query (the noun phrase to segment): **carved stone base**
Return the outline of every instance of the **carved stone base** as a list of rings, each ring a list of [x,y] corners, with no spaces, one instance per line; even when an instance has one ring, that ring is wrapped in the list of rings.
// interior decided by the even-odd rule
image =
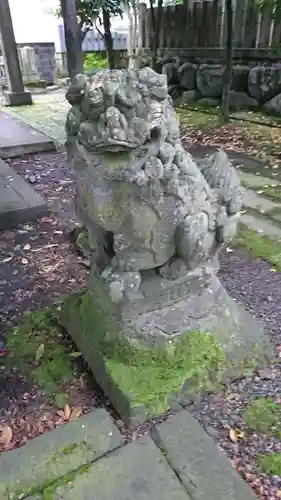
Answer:
[[[264,329],[243,307],[230,298],[217,277],[213,269],[206,266],[175,280],[163,279],[153,271],[142,274],[142,282],[137,296],[129,302],[118,304],[112,303],[102,280],[92,275],[89,290],[86,294],[71,297],[65,302],[62,312],[62,323],[84,356],[98,383],[106,393],[115,408],[130,425],[135,425],[182,403],[186,403],[206,390],[215,391],[219,383],[248,374],[254,368],[270,361],[272,352]]]

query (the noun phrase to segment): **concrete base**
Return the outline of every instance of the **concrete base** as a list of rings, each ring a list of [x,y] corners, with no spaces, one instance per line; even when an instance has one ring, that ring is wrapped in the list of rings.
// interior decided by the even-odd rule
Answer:
[[[32,97],[31,93],[27,91],[23,92],[16,92],[6,91],[4,92],[4,96],[5,102],[3,103],[7,106],[14,106],[31,105],[32,103]]]
[[[139,296],[133,300],[117,304],[112,303],[101,279],[90,276],[90,290],[82,297],[71,297],[66,301],[62,310],[61,322],[72,338],[85,358],[97,381],[128,425],[133,426],[158,415],[170,408],[177,408],[179,404],[188,404],[190,400],[198,397],[207,390],[215,391],[220,382],[224,383],[249,374],[258,366],[270,363],[272,356],[272,350],[262,325],[228,295],[213,270],[206,268],[205,273],[203,269],[172,281],[161,278],[155,274],[144,273]],[[210,357],[215,345],[223,359]],[[205,345],[202,336],[210,340],[211,344]],[[176,380],[176,384],[171,384],[171,380]]]

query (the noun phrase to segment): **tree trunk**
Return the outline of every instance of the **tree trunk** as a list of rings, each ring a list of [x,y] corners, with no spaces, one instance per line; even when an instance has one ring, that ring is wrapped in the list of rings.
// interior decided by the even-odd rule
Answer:
[[[61,9],[64,25],[65,38],[65,42],[67,53],[67,63],[69,75],[72,79],[76,74],[83,73],[83,58],[81,38],[80,29],[79,25],[77,21],[76,4],[76,0],[60,0],[61,4]]]
[[[226,0],[226,9],[227,31],[227,37],[225,55],[225,65],[224,82],[222,102],[222,112],[225,123],[229,121],[230,94],[232,79],[232,73],[233,51],[233,15],[232,0]]]
[[[108,10],[102,9],[103,24],[104,30],[104,39],[105,47],[107,55],[108,65],[109,69],[114,69],[115,67],[115,59],[113,47],[113,40],[111,31],[110,20],[110,14]]]
[[[162,23],[163,0],[158,0],[157,5],[157,16],[156,18],[155,11],[153,4],[153,0],[150,0],[150,4],[152,23],[153,38],[152,41],[152,67],[156,72],[158,68],[157,59],[157,55],[159,47],[159,43],[160,31]]]

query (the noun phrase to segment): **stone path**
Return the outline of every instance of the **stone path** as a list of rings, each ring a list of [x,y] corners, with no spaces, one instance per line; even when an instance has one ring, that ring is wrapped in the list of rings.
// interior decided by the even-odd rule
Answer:
[[[4,160],[0,159],[0,230],[13,228],[16,227],[20,224],[30,221],[47,212],[47,207],[45,202],[41,196],[36,192],[18,175],[14,171]]]
[[[44,151],[55,150],[54,142],[50,137],[20,121],[6,112],[0,111],[0,158],[10,158],[30,153],[38,153]]]
[[[71,500],[96,498],[100,500],[146,500],[206,500],[257,500],[255,494],[233,469],[226,456],[216,445],[212,437],[208,435],[187,410],[183,409],[155,427],[151,435],[147,435],[126,445],[121,435],[108,413],[103,409],[95,409],[83,417],[62,426],[29,442],[20,449],[0,454],[0,499],[17,500],[21,499],[36,500],[44,498]]]

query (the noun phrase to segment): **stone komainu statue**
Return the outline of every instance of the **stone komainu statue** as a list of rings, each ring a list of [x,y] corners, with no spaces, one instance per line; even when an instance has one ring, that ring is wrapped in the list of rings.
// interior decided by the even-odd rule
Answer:
[[[141,282],[141,272],[150,269],[163,276],[173,279],[210,261],[222,244],[234,236],[243,198],[238,175],[224,152],[219,151],[199,166],[193,160],[190,154],[183,148],[180,137],[178,120],[167,91],[166,76],[157,74],[148,67],[135,72],[127,70],[101,71],[89,78],[84,75],[77,75],[67,93],[67,99],[72,106],[68,114],[66,126],[68,151],[73,163],[77,189],[76,201],[77,213],[88,229],[95,268],[109,284],[116,301],[122,300],[130,293],[137,292]]]

